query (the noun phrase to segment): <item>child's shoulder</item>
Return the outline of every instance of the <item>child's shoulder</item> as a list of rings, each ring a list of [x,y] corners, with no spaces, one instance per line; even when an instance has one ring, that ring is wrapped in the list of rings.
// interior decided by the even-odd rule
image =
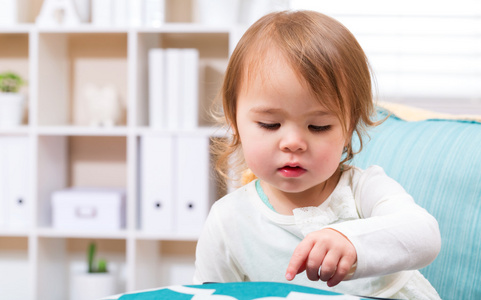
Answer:
[[[256,195],[255,182],[254,181],[239,188],[216,201],[212,206],[210,210],[210,218],[217,220],[213,223],[224,227],[224,231],[229,231],[238,227],[248,226],[251,219],[258,215],[259,213],[255,206],[253,197]]]
[[[387,176],[384,170],[381,166],[376,165],[372,165],[368,167],[363,169],[355,166],[350,167],[346,173],[348,174],[344,175],[350,178],[352,182],[357,182],[376,177],[385,177]]]
[[[381,166],[373,165],[365,169],[354,167],[349,170],[350,174],[350,184],[355,197],[356,201],[361,201],[361,199],[371,198],[371,196],[375,196],[401,194],[406,194],[406,192],[399,182],[388,175]]]
[[[215,202],[213,206],[217,209],[232,209],[245,207],[251,197],[252,198],[256,193],[255,186],[255,180],[240,187],[224,196]]]
[[[384,170],[381,166],[376,165],[372,165],[364,169],[354,166],[347,170],[347,174],[343,174],[345,182],[350,186],[356,198],[359,198],[361,192],[364,191],[381,190],[390,189],[394,187],[398,188],[399,183],[386,174]]]

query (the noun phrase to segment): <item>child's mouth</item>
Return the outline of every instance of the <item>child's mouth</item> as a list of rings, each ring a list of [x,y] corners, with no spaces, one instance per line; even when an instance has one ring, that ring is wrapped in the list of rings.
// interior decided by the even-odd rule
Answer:
[[[290,177],[290,178],[294,177],[298,177],[304,174],[307,170],[299,166],[291,166],[287,165],[278,169],[281,175],[285,177]]]

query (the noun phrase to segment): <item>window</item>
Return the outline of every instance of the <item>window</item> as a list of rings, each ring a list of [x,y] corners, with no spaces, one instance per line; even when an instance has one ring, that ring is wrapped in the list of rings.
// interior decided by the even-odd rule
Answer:
[[[309,9],[316,10],[333,17],[341,22],[354,34],[365,51],[373,69],[376,82],[378,99],[409,104],[440,111],[455,113],[481,113],[481,1],[471,0],[448,1],[420,0],[391,1],[373,0],[358,1],[348,0],[327,1],[291,0],[291,9]]]

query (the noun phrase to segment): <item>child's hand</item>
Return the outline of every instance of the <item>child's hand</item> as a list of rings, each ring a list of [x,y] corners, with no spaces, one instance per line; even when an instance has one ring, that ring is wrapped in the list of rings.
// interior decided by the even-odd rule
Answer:
[[[313,232],[307,235],[296,248],[289,263],[286,274],[286,279],[290,281],[298,274],[305,270],[308,278],[313,281],[321,280],[326,281],[329,287],[335,286],[343,280],[350,273],[352,273],[351,269],[357,260],[357,254],[355,249],[351,242],[343,235],[334,229],[325,229]]]

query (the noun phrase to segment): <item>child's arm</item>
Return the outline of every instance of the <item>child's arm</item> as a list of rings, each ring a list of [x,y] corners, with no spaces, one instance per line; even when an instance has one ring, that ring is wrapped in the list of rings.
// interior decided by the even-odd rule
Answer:
[[[351,272],[346,272],[346,263],[336,257],[333,262],[327,261],[326,263],[337,265],[340,271],[333,273],[334,277],[328,281],[329,286],[342,280],[385,275],[401,271],[419,269],[431,263],[440,251],[441,240],[437,221],[425,210],[416,204],[410,195],[395,181],[387,176],[380,167],[372,167],[353,177],[353,190],[362,219],[333,224],[327,227],[336,231],[342,236],[354,247],[357,256],[356,270],[352,276],[342,277]],[[330,257],[315,248],[305,249],[314,242],[310,240],[318,237],[315,231],[316,235],[306,236],[306,246],[302,241],[299,247],[304,250],[295,251],[288,268],[287,274],[294,274],[303,271],[303,265],[312,264],[312,273],[318,265],[324,268],[324,262],[317,264],[323,259]],[[335,246],[329,246],[332,251],[340,251],[336,248],[344,249],[349,248],[337,241]],[[322,236],[322,240],[313,241],[320,244],[326,236]],[[326,279],[329,275],[325,275],[321,280]],[[315,262],[310,262],[312,257]]]
[[[358,209],[362,219],[358,220],[335,224],[330,226],[347,236],[355,247],[358,254],[357,269],[352,279],[391,274],[399,271],[420,269],[430,264],[437,256],[441,247],[441,238],[438,224],[435,218],[423,208],[416,204],[414,200],[399,183],[387,176],[381,167],[373,166],[353,177],[353,189]]]
[[[329,287],[336,285],[353,273],[353,269],[357,259],[356,251],[353,245],[345,236],[333,229],[328,228],[322,230],[313,232],[307,235],[295,250],[289,263],[286,274],[286,279],[290,281],[298,274],[305,270],[308,278],[313,281],[321,280],[326,282]]]

